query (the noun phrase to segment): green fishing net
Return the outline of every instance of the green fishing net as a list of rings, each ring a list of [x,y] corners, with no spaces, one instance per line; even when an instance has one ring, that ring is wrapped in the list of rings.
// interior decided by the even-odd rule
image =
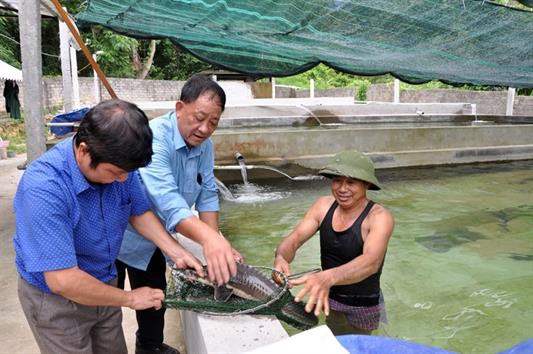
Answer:
[[[313,314],[306,313],[304,309],[305,303],[295,303],[293,295],[288,290],[288,280],[285,274],[268,267],[250,266],[262,274],[266,279],[270,279],[273,273],[277,273],[283,284],[277,287],[275,291],[260,299],[254,300],[246,299],[233,294],[225,301],[215,301],[214,287],[197,281],[192,281],[183,275],[182,271],[175,269],[171,270],[171,275],[168,281],[164,303],[165,307],[174,309],[187,310],[209,315],[226,316],[247,314],[264,315],[272,315],[296,328],[306,330],[317,324],[318,320]]]

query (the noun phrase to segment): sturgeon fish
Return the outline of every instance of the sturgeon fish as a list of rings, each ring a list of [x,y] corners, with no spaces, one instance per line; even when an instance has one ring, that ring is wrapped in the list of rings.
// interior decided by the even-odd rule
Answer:
[[[173,272],[180,278],[192,283],[196,282],[210,286],[214,289],[214,301],[225,302],[233,295],[248,300],[252,300],[260,302],[266,302],[272,299],[281,290],[279,285],[256,268],[247,264],[237,263],[237,272],[236,276],[230,278],[229,282],[225,285],[220,286],[210,281],[207,277],[203,278],[198,275],[197,272],[191,269],[174,269]],[[296,303],[291,293],[287,289],[286,294],[276,301],[285,301],[282,307],[275,306],[275,302],[266,309],[271,311],[278,319],[282,320],[299,329],[308,329],[318,324],[318,318],[312,313],[305,312],[305,302]],[[207,267],[204,266],[204,271],[207,275]]]

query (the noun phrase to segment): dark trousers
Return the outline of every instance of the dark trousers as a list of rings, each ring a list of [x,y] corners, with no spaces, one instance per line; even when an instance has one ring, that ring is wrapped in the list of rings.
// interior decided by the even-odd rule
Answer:
[[[124,289],[125,275],[127,270],[131,288],[134,289],[146,286],[161,289],[165,292],[166,286],[166,265],[165,258],[160,250],[156,249],[145,271],[134,268],[118,260],[116,262],[118,274],[118,287]],[[164,307],[159,310],[149,309],[136,311],[136,316],[138,327],[136,334],[138,343],[148,347],[161,345],[163,342],[164,319],[165,309]]]

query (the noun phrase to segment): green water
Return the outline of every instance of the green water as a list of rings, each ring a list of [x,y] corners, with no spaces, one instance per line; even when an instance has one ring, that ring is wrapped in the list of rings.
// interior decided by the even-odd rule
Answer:
[[[388,321],[376,334],[412,341],[463,353],[497,353],[533,336],[533,160],[500,164],[488,164],[437,168],[381,171],[379,177],[383,182],[384,190],[370,193],[370,197],[390,209],[396,218],[396,227],[388,249],[382,277],[382,286],[387,307]],[[244,255],[249,264],[272,265],[274,251],[277,245],[295,226],[315,199],[330,192],[328,180],[299,181],[293,182],[284,179],[268,186],[266,191],[256,192],[256,200],[263,192],[266,200],[247,203],[225,201],[221,203],[221,230]],[[319,244],[317,235],[301,248],[293,264],[293,272],[319,267]],[[284,198],[272,200],[276,196]]]

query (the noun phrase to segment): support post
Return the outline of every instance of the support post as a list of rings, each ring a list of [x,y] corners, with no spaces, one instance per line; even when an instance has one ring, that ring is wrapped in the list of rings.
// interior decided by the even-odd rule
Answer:
[[[314,79],[310,79],[309,81],[310,87],[310,98],[314,98],[315,96],[315,84]]]
[[[73,108],[72,84],[71,69],[70,53],[69,34],[69,30],[65,23],[59,18],[60,49],[61,65],[63,88],[63,107],[65,113],[71,112]]]
[[[394,79],[394,93],[393,91],[394,97],[393,102],[396,104],[400,103],[400,80],[398,79]]]
[[[100,83],[99,80],[97,73],[93,69],[94,86],[95,104],[96,104],[100,103],[101,99]],[[97,62],[97,54],[93,54],[92,56],[95,62]]]
[[[514,103],[515,93],[516,92],[515,88],[510,87],[508,88],[507,97],[506,112],[506,116],[512,116],[513,114]]]
[[[77,52],[75,48],[71,46],[70,47],[71,72],[72,76],[72,94],[73,104],[76,109],[80,107],[79,84],[78,77],[77,54]]]
[[[276,81],[275,77],[272,77],[271,80],[272,99],[275,99],[276,97]]]
[[[42,114],[42,98],[41,94],[42,86],[42,68],[41,45],[41,25],[40,4],[40,0],[22,0],[19,6],[19,25],[23,79],[24,103],[24,116],[26,135],[27,157],[27,164],[36,159],[46,151],[45,134],[45,127]]]

